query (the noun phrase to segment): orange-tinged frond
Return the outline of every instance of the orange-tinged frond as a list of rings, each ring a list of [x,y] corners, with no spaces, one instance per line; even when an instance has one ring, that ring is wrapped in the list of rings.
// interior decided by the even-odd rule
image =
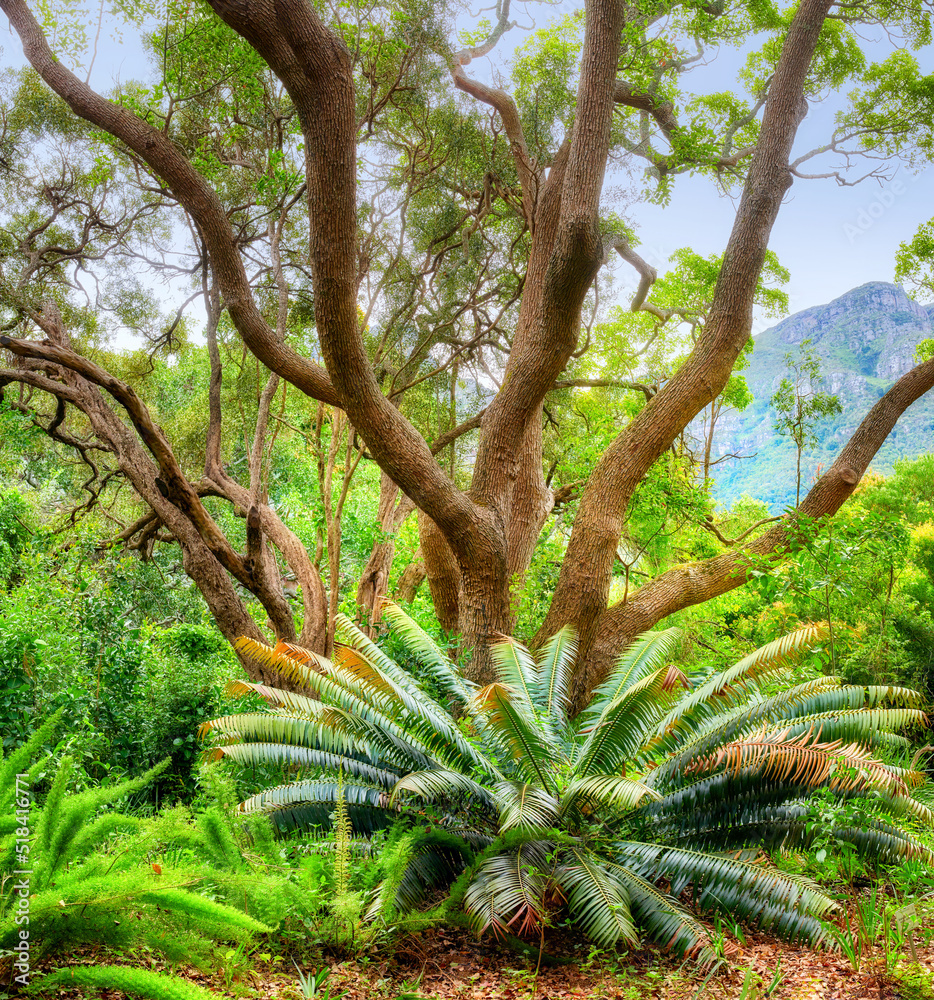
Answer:
[[[297,683],[305,685],[309,684],[309,671],[314,668],[323,671],[329,666],[328,661],[314,653],[293,644],[279,642],[274,648],[247,637],[240,637],[233,643],[236,650],[254,660],[262,666],[285,676]]]
[[[392,684],[357,650],[350,646],[342,645],[337,647],[334,659],[335,666],[339,667],[357,681],[363,682],[367,687],[396,699],[396,691]]]
[[[787,729],[780,733],[759,733],[724,745],[686,768],[686,773],[710,772],[721,768],[736,774],[745,769],[759,770],[764,777],[815,787],[829,781],[830,788],[848,790],[871,786],[897,794],[908,794],[908,784],[903,775],[879,760],[872,757],[867,749],[855,743],[843,744],[841,740],[830,743],[813,742],[813,731],[786,740]]]

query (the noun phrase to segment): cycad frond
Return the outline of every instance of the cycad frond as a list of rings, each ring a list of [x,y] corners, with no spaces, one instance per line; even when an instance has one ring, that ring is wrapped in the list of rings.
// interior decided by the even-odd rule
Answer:
[[[385,727],[398,736],[404,736],[391,715],[379,706],[379,691],[361,687],[357,680],[346,671],[342,677],[340,669],[325,659],[295,645],[281,642],[272,649],[252,639],[242,637],[234,644],[237,649],[280,673],[288,673],[328,704],[371,722]],[[308,663],[314,663],[315,669],[309,668]]]
[[[649,631],[638,636],[619,658],[614,669],[606,681],[595,690],[590,704],[582,714],[582,720],[591,723],[619,699],[627,690],[640,681],[648,674],[657,671],[672,655],[683,638],[683,632],[680,628],[672,627],[659,632]]]
[[[413,853],[404,873],[397,886],[393,903],[402,912],[412,911],[435,891],[448,885],[460,874],[464,866],[463,857],[455,851],[430,845],[423,845]]]
[[[656,941],[677,954],[694,959],[705,966],[711,964],[716,960],[706,928],[671,896],[663,893],[649,881],[624,865],[609,862],[605,867],[615,875],[629,896],[630,910]]]
[[[240,811],[245,814],[260,812],[268,816],[275,826],[282,830],[306,830],[312,827],[331,828],[331,819],[339,798],[344,801],[348,818],[354,832],[367,834],[390,825],[395,818],[396,812],[385,789],[367,785],[311,780],[273,787],[250,797],[241,804]]]
[[[355,737],[355,729],[346,723],[345,716],[337,710],[320,702],[315,704],[314,717],[290,715],[279,713],[241,713],[204,722],[199,729],[199,735],[202,739],[211,732],[233,740],[303,746],[320,747],[341,755],[366,749]],[[226,747],[220,746],[217,751],[226,753]]]
[[[399,687],[403,688],[415,697],[425,697],[425,692],[414,677],[405,671],[388,656],[360,629],[345,615],[340,613],[335,616],[336,634],[344,643],[362,653],[366,659],[375,665],[387,676],[391,677]]]
[[[490,809],[497,808],[498,803],[492,792],[466,775],[449,769],[438,768],[412,772],[397,780],[392,790],[391,801],[395,804],[401,792],[409,792],[428,801],[435,801],[461,794],[469,796]]]
[[[512,932],[522,934],[536,930],[542,923],[545,911],[544,896],[546,884],[547,853],[551,846],[548,842],[530,841],[486,859],[479,866],[464,897],[464,908],[479,933],[491,928],[498,934]]]
[[[580,733],[589,733],[575,755],[571,776],[578,778],[592,774],[611,773],[619,769],[644,743],[646,732],[652,728],[661,714],[671,688],[668,668],[663,666],[625,689],[622,695],[608,705],[594,721],[589,723]]]
[[[675,728],[660,738],[652,740],[651,744],[654,754],[668,754],[646,777],[647,784],[660,787],[669,775],[680,773],[692,761],[705,755],[721,745],[748,733],[760,730],[766,723],[782,721],[791,716],[815,694],[830,689],[839,690],[839,682],[834,678],[820,677],[757,701],[748,701],[700,721],[690,732]]]
[[[493,683],[480,690],[472,702],[472,709],[486,724],[503,751],[507,754],[516,770],[528,781],[533,782],[537,780],[546,791],[554,791],[553,771],[559,749],[552,743],[521,701],[517,703],[511,690],[500,683]]]
[[[600,947],[611,947],[621,940],[636,944],[638,939],[630,910],[628,892],[615,873],[610,872],[587,850],[572,848],[567,853],[567,858],[556,871],[555,878],[566,892],[569,909],[587,936]]]
[[[502,683],[521,695],[531,711],[535,703],[534,693],[538,679],[539,668],[531,654],[522,644],[507,636],[503,636],[490,646],[490,654],[497,668],[498,678]]]
[[[461,676],[449,659],[438,647],[436,643],[400,608],[387,600],[383,605],[383,615],[393,626],[407,646],[430,672],[432,676],[446,694],[453,697],[466,704],[470,701],[476,690],[476,685]]]
[[[409,685],[398,683],[393,676],[400,671],[398,667],[387,673],[382,667],[370,662],[363,652],[347,645],[338,649],[335,659],[341,666],[366,682],[367,696],[377,697],[377,688],[392,705],[386,705],[386,713],[393,712],[393,717],[410,738],[416,737],[422,746],[441,762],[449,766],[480,770],[490,777],[501,777],[491,761],[466,740],[449,715],[424,692],[409,690]]]
[[[561,807],[562,814],[575,810],[594,813],[601,807],[608,807],[614,811],[630,811],[638,806],[645,798],[660,799],[660,794],[642,782],[614,774],[593,774],[573,781],[567,786],[562,796]]]
[[[800,714],[805,715],[817,714],[850,709],[876,708],[883,705],[899,708],[909,708],[918,709],[924,706],[924,698],[920,693],[909,689],[893,686],[874,686],[842,685],[838,685],[814,693],[813,697],[800,705]]]
[[[577,654],[578,644],[577,635],[570,626],[565,626],[549,638],[539,654],[539,673],[534,695],[536,704],[562,724],[565,720],[569,705],[568,692],[571,670]]]
[[[926,714],[917,709],[900,707],[894,708],[877,707],[873,708],[858,708],[805,715],[791,715],[783,722],[792,737],[811,730],[825,740],[845,740],[865,742],[883,737],[880,742],[888,744],[890,735],[894,730],[907,728],[913,725],[922,725],[926,720]],[[899,737],[894,741],[897,746],[903,744],[903,738]]]
[[[726,708],[730,705],[729,697],[735,687],[788,668],[815,644],[827,634],[827,627],[821,624],[809,624],[756,650],[725,671],[719,672],[681,699],[677,704],[659,723],[656,730],[656,738],[662,738],[674,727],[685,723],[693,712],[716,697],[726,700]],[[701,712],[701,718],[708,718],[713,712]]]
[[[254,683],[239,679],[227,681],[225,692],[230,697],[241,697],[252,693],[257,695],[275,707],[281,707],[297,714],[312,714],[315,710],[316,699],[298,693],[272,687],[259,683]]]
[[[299,766],[315,767],[335,772],[339,769],[373,783],[391,789],[399,779],[399,774],[347,755],[337,754],[315,748],[284,744],[251,742],[235,744],[219,748],[226,757],[248,766],[269,763],[284,763]]]
[[[812,728],[797,738],[788,738],[788,729],[778,733],[764,733],[727,744],[705,758],[694,761],[685,772],[696,774],[722,769],[735,774],[743,770],[755,771],[765,777],[788,783],[817,787],[827,782],[832,789],[877,788],[883,791],[904,794],[909,790],[905,780],[882,761],[872,758],[866,750],[858,744],[816,743]]]
[[[763,859],[747,860],[723,854],[714,854],[656,844],[633,842],[622,842],[615,845],[620,863],[647,879],[654,881],[663,878],[669,881],[672,895],[679,896],[689,884],[693,887],[693,897],[701,909],[728,912],[742,920],[757,920],[766,904],[783,909],[798,911],[801,916],[819,917],[838,905],[809,879],[781,872]],[[816,925],[806,924],[812,932]]]
[[[500,810],[500,831],[512,829],[551,829],[555,824],[559,811],[558,800],[538,786],[509,781],[497,784],[496,789]]]
[[[270,647],[263,643],[248,637],[244,636],[237,639],[234,645],[238,652],[254,660],[267,669],[283,675],[292,681],[305,687],[310,687],[312,676],[320,665],[327,662],[317,654],[296,645],[280,642],[274,647]]]

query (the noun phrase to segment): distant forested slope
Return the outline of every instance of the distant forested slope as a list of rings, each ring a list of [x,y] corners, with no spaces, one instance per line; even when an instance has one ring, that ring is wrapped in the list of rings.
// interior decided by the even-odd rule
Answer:
[[[714,493],[721,504],[727,505],[744,493],[766,501],[775,511],[795,502],[794,445],[774,433],[774,412],[768,403],[785,372],[785,353],[797,354],[806,338],[822,362],[826,380],[824,388],[838,395],[844,411],[839,417],[824,422],[819,429],[820,444],[805,455],[802,465],[802,489],[809,487],[821,467],[828,467],[876,400],[913,365],[912,356],[919,341],[934,336],[934,305],[919,305],[897,285],[873,281],[850,291],[831,302],[796,313],[757,337],[746,378],[755,401],[743,412],[725,413],[717,427],[717,453],[735,452],[756,457],[725,462],[715,468],[717,482]],[[922,398],[903,415],[871,467],[882,474],[891,473],[894,461],[934,451],[934,398]]]

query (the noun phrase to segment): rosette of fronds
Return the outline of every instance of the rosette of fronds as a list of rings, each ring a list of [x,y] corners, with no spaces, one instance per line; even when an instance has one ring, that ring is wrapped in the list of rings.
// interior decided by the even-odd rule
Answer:
[[[805,843],[817,833],[808,818],[807,797],[816,790],[865,803],[866,821],[833,834],[883,858],[930,856],[900,822],[931,822],[931,814],[912,794],[923,776],[882,762],[879,753],[908,743],[898,731],[924,720],[917,692],[893,687],[852,687],[826,676],[794,684],[793,667],[824,632],[810,624],[691,686],[673,660],[682,638],[677,628],[644,634],[627,650],[582,715],[569,719],[568,685],[577,643],[570,629],[559,631],[535,657],[517,641],[505,640],[493,647],[498,679],[482,687],[465,679],[432,639],[397,607],[389,605],[384,616],[424,669],[422,682],[403,669],[344,617],[333,663],[288,643],[271,648],[243,638],[239,650],[304,686],[306,695],[238,681],[230,691],[265,697],[271,708],[207,722],[218,752],[247,766],[274,761],[295,767],[295,781],[257,793],[240,806],[244,812],[263,811],[282,830],[328,825],[340,789],[355,836],[408,822],[411,835],[404,850],[392,842],[399,864],[370,913],[416,908],[432,890],[445,886],[479,930],[534,932],[564,908],[598,945],[636,940],[637,927],[683,954],[711,958],[709,935],[698,915],[720,910],[793,938],[817,941],[822,935],[821,916],[835,905],[813,882],[776,870],[762,850]],[[457,708],[456,719],[428,688]]]

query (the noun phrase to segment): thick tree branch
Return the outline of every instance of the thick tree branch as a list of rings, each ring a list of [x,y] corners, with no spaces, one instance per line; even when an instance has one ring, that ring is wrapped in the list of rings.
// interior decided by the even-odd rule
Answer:
[[[206,244],[231,319],[247,346],[269,369],[278,373],[311,397],[340,407],[341,402],[326,371],[276,340],[256,305],[229,220],[217,195],[166,135],[126,109],[100,96],[68,70],[53,54],[40,27],[23,0],[0,0],[0,6],[21,39],[25,56],[43,79],[78,115],[122,141],[162,178],[197,224]]]
[[[540,642],[569,621],[578,624],[584,651],[593,638],[597,620],[606,607],[613,564],[629,501],[646,472],[694,416],[724,389],[736,359],[749,338],[755,292],[771,230],[791,180],[788,164],[797,129],[807,110],[804,88],[821,28],[831,4],[830,0],[803,0],[789,29],[769,91],[759,141],[725,254],[705,327],[691,356],[606,451],[594,472],[582,498],[552,605],[537,638]]]
[[[240,0],[210,0],[215,12],[254,47],[284,84],[298,112],[305,140],[312,282],[315,294],[315,319],[327,368],[354,428],[361,434],[375,460],[409,496],[435,519],[463,561],[485,557],[486,551],[481,524],[489,518],[487,512],[475,506],[444,473],[421,436],[381,392],[363,345],[357,312],[356,149],[355,98],[351,59],[342,41],[324,25],[313,8],[302,0],[260,0],[246,4]]]

